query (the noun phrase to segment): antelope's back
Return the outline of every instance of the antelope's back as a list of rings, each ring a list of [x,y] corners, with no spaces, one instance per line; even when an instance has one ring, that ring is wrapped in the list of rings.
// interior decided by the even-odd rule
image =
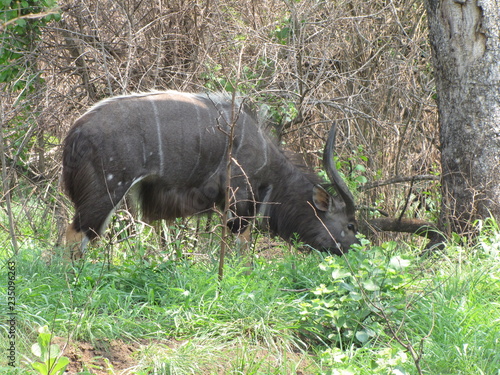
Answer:
[[[74,154],[78,147],[75,142],[85,143],[85,149],[90,150],[85,156],[93,161],[96,168],[101,167],[105,176],[110,176],[121,181],[132,181],[142,176],[153,175],[168,179],[172,185],[180,186],[195,185],[225,168],[225,157],[229,141],[230,125],[234,117],[237,121],[234,143],[234,156],[248,175],[255,175],[264,172],[276,147],[270,142],[257,122],[255,116],[242,106],[220,95],[202,94],[191,94],[168,91],[155,93],[124,96],[107,99],[97,104],[75,122],[66,139],[64,161],[79,156]]]

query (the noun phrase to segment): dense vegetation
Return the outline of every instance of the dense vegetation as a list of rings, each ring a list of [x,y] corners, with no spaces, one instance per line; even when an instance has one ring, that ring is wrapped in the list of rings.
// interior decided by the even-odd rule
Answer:
[[[500,368],[500,310],[498,304],[500,293],[500,230],[491,223],[484,226],[480,244],[473,248],[452,242],[438,257],[420,258],[414,245],[390,242],[378,247],[367,243],[343,258],[314,253],[306,254],[281,246],[259,252],[250,270],[244,258],[233,255],[226,264],[224,279],[219,283],[217,277],[217,248],[202,237],[197,247],[175,241],[162,252],[143,240],[152,230],[146,226],[135,240],[126,240],[119,245],[96,248],[87,261],[78,267],[63,266],[56,258],[48,267],[43,254],[50,250],[34,237],[20,244],[21,251],[15,259],[16,285],[16,330],[20,370],[8,370],[2,356],[3,373],[26,374],[31,367],[30,362],[42,362],[31,346],[36,343],[39,329],[45,326],[53,335],[52,340],[68,359],[70,373],[93,374],[238,374],[495,374]],[[11,255],[7,246],[1,254],[4,263]],[[173,249],[184,254],[182,259],[172,259]],[[7,267],[2,267],[1,279],[7,280]],[[7,353],[6,340],[2,340],[1,353]],[[2,335],[6,335],[9,327],[2,322]]]
[[[73,374],[497,374],[500,370],[500,229],[494,221],[474,223],[481,233],[476,244],[467,243],[459,235],[452,237],[443,251],[420,257],[424,243],[415,237],[373,236],[369,229],[363,229],[369,240],[344,257],[332,257],[312,251],[305,253],[262,234],[256,241],[254,255],[238,255],[232,250],[220,282],[217,275],[221,220],[189,219],[153,227],[131,217],[127,210],[119,210],[105,238],[91,248],[85,263],[68,265],[60,260],[62,232],[73,210],[58,188],[61,141],[71,123],[93,103],[110,95],[155,89],[237,91],[268,115],[272,131],[287,149],[296,151],[313,167],[319,166],[325,135],[334,119],[340,126],[338,162],[360,206],[376,207],[393,215],[435,220],[440,199],[434,175],[439,174],[434,84],[430,66],[424,14],[421,1],[183,1],[58,1],[0,1],[2,42],[0,51],[2,188],[0,199],[0,294],[2,303],[0,353],[0,374],[29,374],[57,374],[65,367]],[[12,325],[16,331],[15,368],[7,365]],[[416,175],[427,177],[369,188],[366,184]]]

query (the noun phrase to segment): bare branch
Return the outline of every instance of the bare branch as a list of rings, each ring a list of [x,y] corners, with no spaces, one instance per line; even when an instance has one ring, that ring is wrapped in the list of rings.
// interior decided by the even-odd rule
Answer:
[[[418,181],[440,181],[441,177],[434,175],[417,175],[415,176],[399,176],[386,180],[382,181],[378,181],[371,183],[366,184],[358,188],[358,191],[365,191],[379,187],[398,183],[402,183]]]
[[[367,220],[367,224],[376,232],[381,232],[388,231],[392,232],[409,233],[424,237],[430,240],[424,251],[430,250],[436,247],[440,248],[446,241],[445,235],[440,231],[435,223],[430,222],[418,219],[412,219],[404,218],[400,219],[390,218],[375,218]]]

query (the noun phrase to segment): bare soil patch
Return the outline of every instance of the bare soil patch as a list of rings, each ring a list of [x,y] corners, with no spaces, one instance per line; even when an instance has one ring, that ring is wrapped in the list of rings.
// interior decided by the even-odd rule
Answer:
[[[121,340],[98,340],[93,344],[86,342],[69,342],[64,338],[54,338],[53,342],[61,347],[64,351],[64,356],[68,357],[70,362],[66,370],[69,375],[73,375],[86,370],[96,375],[108,375],[111,373],[123,375],[128,374],[132,374],[138,363],[138,361],[134,354],[141,347],[142,343],[126,343]]]
[[[144,357],[141,364],[141,351],[147,348],[156,348],[159,352],[166,349],[174,351],[185,343],[174,339],[160,342],[141,340],[137,342],[125,342],[121,340],[99,340],[94,343],[72,341],[68,343],[66,338],[54,337],[53,343],[59,345],[70,362],[66,370],[66,375],[75,375],[81,372],[96,375],[134,375],[144,366]],[[257,363],[264,368],[271,365],[278,366],[282,358],[269,350],[252,347],[229,347],[223,349],[208,362],[206,356],[202,356],[200,364],[197,370],[199,374],[225,374],[231,371],[231,363],[235,360],[242,360],[245,356],[243,352],[250,354],[250,362]],[[298,365],[291,373],[298,375],[306,375],[312,363],[300,353],[290,352],[286,354],[287,360]]]

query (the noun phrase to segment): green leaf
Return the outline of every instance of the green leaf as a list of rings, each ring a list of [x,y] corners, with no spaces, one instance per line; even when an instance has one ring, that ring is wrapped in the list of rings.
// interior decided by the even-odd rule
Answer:
[[[316,295],[328,294],[334,291],[332,290],[334,289],[328,288],[325,284],[321,284],[320,286],[316,288],[317,289],[312,292]]]
[[[332,271],[331,276],[334,280],[341,279],[345,278],[351,275],[351,274],[349,271],[341,269],[336,269]]]
[[[402,258],[399,256],[395,256],[390,259],[390,264],[393,268],[397,270],[401,270],[404,269],[410,265],[410,261]]]
[[[17,19],[16,22],[17,25],[24,28],[25,27],[27,22],[26,21],[24,18],[19,18],[21,19]]]
[[[38,344],[39,344],[42,351],[42,352],[47,348],[49,347],[52,335],[49,333],[40,332],[38,338]]]
[[[368,179],[364,176],[359,176],[355,178],[355,181],[359,184],[364,184],[368,182]]]
[[[366,331],[362,330],[363,331],[357,331],[355,335],[359,342],[360,341],[362,343],[366,343],[369,339],[370,337]]]
[[[349,295],[353,301],[361,301],[363,298],[361,294],[357,292],[353,291],[349,293]]]
[[[62,375],[65,371],[65,370],[69,363],[69,359],[66,357],[60,357],[57,361],[55,365],[53,366],[52,371],[53,374],[58,374]]]
[[[58,345],[54,344],[51,344],[47,353],[48,354],[50,358],[56,358],[60,353],[60,349]]]
[[[33,365],[32,366],[39,374],[44,375],[49,375],[49,371],[47,366],[45,363],[35,362],[31,364]]]
[[[357,165],[356,165],[354,169],[357,171],[362,172],[366,172],[366,168],[363,165],[359,164]]]
[[[378,286],[376,283],[372,280],[374,279],[370,279],[366,281],[363,281],[362,283],[364,288],[369,291],[376,291],[380,290],[379,284]]]
[[[42,355],[42,351],[40,345],[37,343],[36,343],[31,346],[31,352],[37,357],[41,357]]]

